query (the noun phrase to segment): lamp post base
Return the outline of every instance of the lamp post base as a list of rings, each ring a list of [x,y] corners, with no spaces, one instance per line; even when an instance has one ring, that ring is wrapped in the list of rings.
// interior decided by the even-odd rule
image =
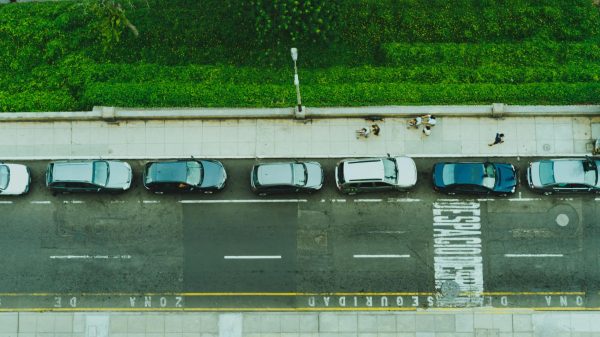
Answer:
[[[305,119],[306,115],[306,108],[300,105],[296,105],[294,109],[294,118],[297,119]]]

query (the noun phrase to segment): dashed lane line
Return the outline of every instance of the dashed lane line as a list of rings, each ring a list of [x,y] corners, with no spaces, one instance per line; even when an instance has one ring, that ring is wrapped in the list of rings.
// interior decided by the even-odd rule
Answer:
[[[143,200],[142,202],[145,204],[156,204],[160,203],[160,200]]]
[[[228,199],[230,200],[181,200],[178,202],[183,204],[204,203],[211,204],[220,203],[288,203],[307,202],[307,199],[248,199],[238,199],[234,200]]]
[[[0,201],[0,204],[11,204],[14,202],[12,201]]]
[[[354,202],[380,202],[384,199],[355,199]]]
[[[562,257],[565,255],[561,254],[504,254],[505,257]]]
[[[64,199],[63,204],[70,204],[68,203],[75,204],[82,204],[86,202],[79,200],[65,200]]]
[[[44,201],[30,201],[31,204],[50,204],[53,202],[46,200]]]
[[[540,198],[510,198],[507,200],[512,201],[537,201],[542,199]]]
[[[353,257],[356,258],[410,258],[410,255],[406,254],[375,254],[371,255],[367,254],[354,254]]]
[[[227,255],[223,258],[227,260],[244,259],[280,259],[283,257],[280,255],[249,255],[233,256]]]

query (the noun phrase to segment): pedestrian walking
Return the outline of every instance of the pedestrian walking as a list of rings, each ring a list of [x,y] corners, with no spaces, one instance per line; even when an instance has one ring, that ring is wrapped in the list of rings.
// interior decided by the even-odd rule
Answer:
[[[504,141],[504,134],[502,133],[496,133],[495,139],[493,143],[487,145],[490,146],[491,146],[505,142]]]
[[[427,125],[423,128],[422,132],[427,136],[430,136],[431,132],[431,126]]]
[[[368,138],[369,134],[370,134],[371,130],[367,128],[361,128],[363,129],[356,130],[356,137],[357,139],[361,137]]]
[[[376,136],[378,136],[380,132],[380,127],[376,124],[374,124],[371,126],[373,134]]]
[[[428,125],[432,127],[436,125],[436,119],[434,115],[424,115],[426,116],[422,116],[422,122],[424,125]]]

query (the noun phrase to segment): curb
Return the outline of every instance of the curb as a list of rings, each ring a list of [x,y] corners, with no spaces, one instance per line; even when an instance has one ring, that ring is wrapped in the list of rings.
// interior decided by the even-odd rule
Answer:
[[[408,106],[377,106],[355,107],[304,107],[300,115],[295,108],[179,108],[157,109],[143,109],[97,106],[91,111],[59,112],[30,112],[0,113],[0,122],[37,121],[41,122],[56,121],[97,121],[116,122],[120,120],[219,119],[289,119],[334,118],[364,118],[379,119],[389,117],[411,117],[428,114],[434,114],[440,116],[467,117],[485,117],[502,118],[506,117],[565,116],[600,116],[600,105],[571,105],[567,106],[523,105],[508,105],[501,102],[488,105]]]

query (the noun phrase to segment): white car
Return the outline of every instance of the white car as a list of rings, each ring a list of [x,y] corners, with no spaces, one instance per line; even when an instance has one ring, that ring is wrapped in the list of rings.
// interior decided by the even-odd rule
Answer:
[[[336,165],[335,172],[336,186],[342,192],[348,194],[355,194],[361,192],[373,192],[391,190],[407,190],[415,186],[417,179],[417,172],[416,165],[413,159],[405,156],[393,157],[388,156],[383,158],[349,159],[342,160]]]
[[[0,195],[21,195],[27,193],[29,189],[31,178],[30,172],[27,166],[19,164],[14,164],[0,163]]]

